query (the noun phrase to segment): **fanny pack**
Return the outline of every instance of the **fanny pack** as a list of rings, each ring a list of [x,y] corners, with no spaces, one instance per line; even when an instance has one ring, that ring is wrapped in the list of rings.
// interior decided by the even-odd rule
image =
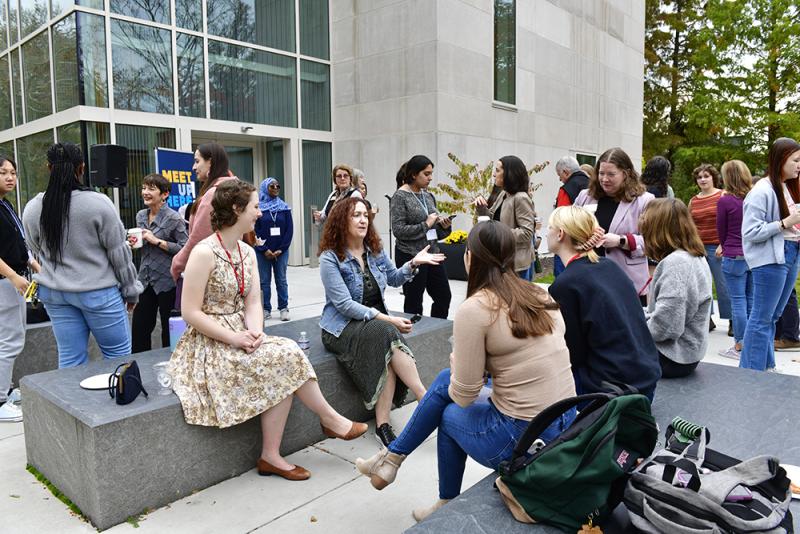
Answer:
[[[109,377],[109,384],[108,389],[110,397],[116,400],[117,405],[125,405],[133,402],[141,392],[146,398],[148,395],[142,384],[139,368],[136,360],[119,365],[113,373]]]

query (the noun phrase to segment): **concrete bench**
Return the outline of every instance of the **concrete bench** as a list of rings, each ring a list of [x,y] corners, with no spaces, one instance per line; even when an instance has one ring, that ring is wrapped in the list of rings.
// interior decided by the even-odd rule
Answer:
[[[663,442],[663,432],[674,417],[679,416],[709,428],[712,439],[709,447],[742,460],[761,454],[775,455],[784,463],[800,465],[800,428],[797,424],[796,402],[800,391],[800,378],[772,373],[763,373],[732,367],[701,363],[696,372],[690,376],[682,379],[661,380],[658,384],[652,409],[660,428],[660,442]],[[517,522],[508,510],[493,485],[497,475],[492,473],[424,521],[405,531],[410,534],[441,534],[446,533],[475,534],[489,532],[502,532],[510,534],[547,533],[557,534],[563,531],[544,525],[530,525]],[[602,530],[606,534],[635,532],[629,521],[627,512],[621,504]],[[800,524],[800,502],[793,500],[791,509],[796,527]]]
[[[22,382],[27,460],[78,506],[97,528],[105,529],[147,509],[161,506],[254,468],[261,449],[261,436],[258,418],[225,430],[185,424],[179,401],[175,395],[158,396],[152,364],[169,359],[169,348],[135,355],[141,370],[144,385],[150,394],[148,400],[141,396],[128,406],[117,406],[105,391],[86,391],[79,388],[80,379],[100,373],[112,371],[122,360],[97,361],[75,368],[57,370],[25,377]],[[322,347],[317,317],[268,327],[267,334],[297,339],[300,331],[306,331],[310,339],[310,359],[318,376],[321,389],[330,403],[345,416],[360,421],[372,419],[371,413],[365,409],[354,386],[334,357]],[[451,321],[424,317],[406,338],[415,355],[423,382],[429,384],[441,369],[449,365]],[[317,417],[295,399],[284,434],[281,453],[290,454],[324,439]]]

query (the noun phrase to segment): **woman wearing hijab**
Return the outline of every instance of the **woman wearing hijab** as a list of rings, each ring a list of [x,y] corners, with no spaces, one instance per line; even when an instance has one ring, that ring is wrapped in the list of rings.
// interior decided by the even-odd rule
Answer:
[[[289,321],[287,272],[288,260],[288,251],[293,235],[293,220],[291,214],[291,208],[279,197],[281,186],[275,178],[269,177],[261,183],[259,194],[259,207],[263,215],[255,222],[256,243],[255,247],[260,279],[264,310],[265,320],[271,319],[271,279],[274,272],[278,303],[281,321]]]

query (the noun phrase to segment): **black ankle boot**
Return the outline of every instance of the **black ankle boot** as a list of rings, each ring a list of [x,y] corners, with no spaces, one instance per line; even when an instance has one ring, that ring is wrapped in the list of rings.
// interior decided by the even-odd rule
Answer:
[[[376,435],[377,439],[381,442],[384,447],[388,447],[390,443],[394,441],[396,437],[390,424],[385,423],[376,428]]]

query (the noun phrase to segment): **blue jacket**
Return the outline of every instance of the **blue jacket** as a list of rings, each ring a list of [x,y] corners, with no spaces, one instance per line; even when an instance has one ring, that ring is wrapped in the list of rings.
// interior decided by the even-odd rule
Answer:
[[[268,250],[274,251],[279,250],[287,254],[293,235],[293,222],[291,211],[287,210],[272,213],[268,211],[263,212],[261,217],[256,221],[255,228],[255,232],[256,236],[267,241],[264,245],[254,247],[260,254]],[[278,227],[280,230],[280,236],[270,236],[272,227]],[[276,217],[273,221],[273,215]]]
[[[351,320],[367,321],[375,318],[379,312],[374,308],[369,308],[361,304],[363,293],[363,280],[360,266],[356,258],[348,252],[344,261],[340,261],[333,250],[326,250],[320,256],[320,275],[325,291],[326,301],[319,325],[324,330],[338,337]],[[411,268],[410,261],[398,269],[382,249],[378,254],[368,253],[368,265],[379,286],[382,298],[387,284],[397,288],[412,279],[417,272]]]
[[[784,240],[780,226],[780,214],[778,200],[769,178],[758,181],[744,199],[743,208],[742,231],[742,245],[745,259],[750,269],[771,264],[784,264]],[[789,196],[786,202],[794,202]]]

